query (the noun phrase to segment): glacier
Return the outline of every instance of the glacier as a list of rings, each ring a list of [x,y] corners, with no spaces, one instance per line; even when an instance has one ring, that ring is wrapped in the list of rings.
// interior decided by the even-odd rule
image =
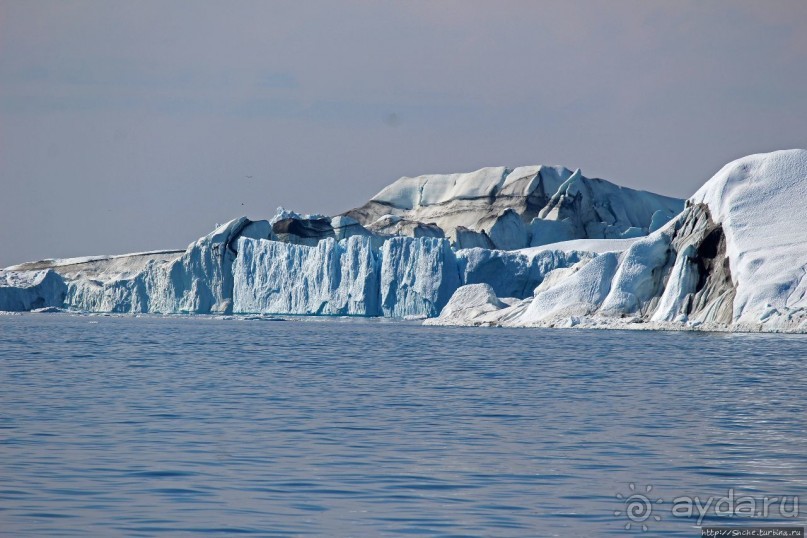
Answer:
[[[311,315],[425,318],[425,324],[765,331],[807,331],[807,219],[802,207],[807,197],[807,150],[791,150],[747,156],[726,165],[687,201],[626,188],[562,167],[541,166],[485,168],[471,173],[404,177],[388,186],[362,206],[335,216],[301,214],[281,208],[268,220],[233,219],[180,250],[27,262],[0,270],[0,310],[23,311],[50,307],[89,312],[178,314]]]

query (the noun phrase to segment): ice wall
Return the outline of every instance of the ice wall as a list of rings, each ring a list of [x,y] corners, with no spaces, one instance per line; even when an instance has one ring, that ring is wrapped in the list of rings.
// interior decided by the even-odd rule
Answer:
[[[233,266],[234,284],[234,311],[239,313],[303,314],[376,316],[381,314],[379,287],[380,267],[369,237],[353,236],[338,242],[331,238],[320,241],[316,246],[297,245],[276,241],[241,238],[238,242],[238,255]]]
[[[326,239],[313,246],[290,244],[276,241],[241,239],[238,243],[238,255],[233,266],[234,284],[234,312],[239,313],[346,315],[403,317],[410,316],[432,316],[437,314],[460,283],[456,259],[446,240],[431,238],[391,238],[379,249],[375,249],[370,237],[353,236],[343,240]]]
[[[460,280],[456,257],[447,240],[436,238],[427,238],[395,237],[385,242],[382,248],[381,281],[381,303],[383,315],[391,317],[426,316],[436,316],[447,302],[460,284]]]

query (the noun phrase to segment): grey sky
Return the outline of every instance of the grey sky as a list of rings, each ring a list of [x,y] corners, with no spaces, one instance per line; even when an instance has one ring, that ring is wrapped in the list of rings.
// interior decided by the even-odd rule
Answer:
[[[279,205],[305,212],[335,213],[357,206],[400,175],[471,170],[492,165],[560,164],[625,185],[686,197],[726,162],[748,153],[807,146],[807,1],[646,1],[640,0],[530,2],[212,1],[0,1],[0,266],[32,259],[182,247],[219,223],[240,215],[267,219]]]

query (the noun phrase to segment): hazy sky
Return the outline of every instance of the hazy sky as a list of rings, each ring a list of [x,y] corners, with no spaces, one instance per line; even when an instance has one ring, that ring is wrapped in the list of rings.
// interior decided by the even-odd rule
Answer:
[[[214,226],[238,215],[268,219],[279,205],[305,212],[338,213],[360,204],[401,175],[472,170],[493,165],[560,164],[625,185],[686,197],[725,163],[748,153],[807,146],[807,1],[684,1],[387,1],[82,1],[0,1],[0,266],[32,259],[182,247]]]

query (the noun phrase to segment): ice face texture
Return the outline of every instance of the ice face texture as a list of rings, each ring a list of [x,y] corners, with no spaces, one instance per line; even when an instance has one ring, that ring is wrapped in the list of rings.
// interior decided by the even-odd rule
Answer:
[[[377,254],[373,252],[369,238],[354,236],[343,240],[326,239],[313,246],[290,244],[277,241],[243,238],[239,240],[238,256],[233,267],[234,281],[234,311],[238,313],[304,314],[380,316],[380,265]]]
[[[381,278],[381,305],[384,315],[392,317],[427,317],[436,316],[447,302],[454,291],[460,284],[459,272],[455,255],[446,239],[395,237],[384,243],[382,251]]]
[[[455,255],[445,239],[397,237],[386,241],[381,249],[375,250],[369,237],[353,236],[343,240],[325,239],[315,246],[295,245],[276,241],[239,239],[239,253],[234,266],[234,312],[239,313],[271,313],[408,317],[436,316],[459,284],[459,274]]]

